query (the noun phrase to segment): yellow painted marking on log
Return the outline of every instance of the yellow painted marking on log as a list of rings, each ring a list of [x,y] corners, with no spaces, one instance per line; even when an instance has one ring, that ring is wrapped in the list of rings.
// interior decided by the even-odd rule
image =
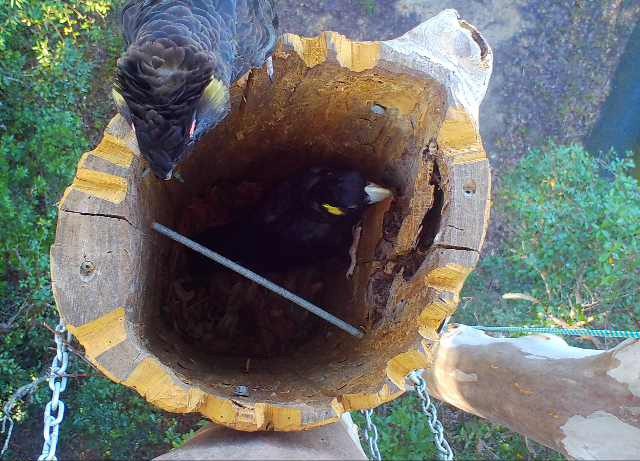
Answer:
[[[134,156],[139,156],[140,154],[135,133],[131,128],[131,127],[120,114],[116,114],[111,120],[105,130],[105,135],[110,135],[117,139],[128,149],[129,149]]]
[[[452,150],[445,147],[443,150],[444,155],[453,157],[453,165],[461,165],[481,162],[482,161],[486,161],[486,154],[481,146],[476,146],[468,149]]]
[[[80,167],[77,172],[73,183],[71,187],[76,190],[101,199],[117,204],[121,203],[125,198],[128,191],[128,185],[126,180],[122,177],[96,171]],[[63,201],[66,197],[68,190],[63,197]]]
[[[457,264],[449,264],[445,266],[437,268],[431,271],[425,276],[427,285],[440,291],[448,291],[457,295],[460,291],[468,275],[471,273],[472,269],[468,267]]]
[[[453,157],[453,165],[475,163],[481,161],[486,160],[486,154],[482,146],[479,134],[474,123],[466,112],[461,109],[449,108],[444,121],[439,131],[437,140],[441,150],[446,157]]]
[[[418,318],[418,326],[420,335],[426,339],[437,340],[439,336],[437,332],[444,320],[455,312],[457,305],[455,302],[448,303],[435,302],[428,305],[420,314]]]
[[[463,149],[479,143],[479,136],[474,123],[464,109],[449,107],[445,115],[445,118],[438,134],[438,143],[440,146],[445,145],[452,149]]]
[[[282,41],[288,44],[301,58],[307,67],[314,67],[327,61],[330,51],[334,53],[336,61],[342,66],[356,72],[361,72],[375,67],[378,62],[381,52],[380,42],[354,42],[340,34],[332,32],[325,32],[314,38],[301,37],[293,34],[285,34]]]
[[[78,327],[71,325],[67,326],[69,330],[85,348],[85,353],[88,357],[95,358],[126,340],[127,336],[124,323],[125,319],[125,311],[122,306],[109,313],[100,317],[97,319]]]
[[[384,384],[379,392],[371,394],[346,394],[338,397],[339,401],[346,412],[365,409],[373,408],[393,400],[403,394],[404,390],[400,389],[396,392],[392,392],[388,384]]]
[[[301,409],[289,407],[280,407],[258,402],[255,406],[256,420],[257,426],[262,430],[289,431],[296,431],[302,429],[302,413]]]
[[[303,424],[303,416],[302,409],[291,407],[283,407],[262,403],[257,403],[253,406],[241,406],[231,401],[210,395],[206,395],[206,400],[198,411],[215,422],[242,431],[263,431],[267,430],[284,431],[296,431],[310,429],[337,422],[344,409],[339,407],[340,413],[337,412],[333,400],[332,407],[336,412],[336,416],[307,424]]]
[[[324,34],[317,37],[311,38],[302,37],[292,34],[284,34],[282,38],[283,43],[288,43],[304,62],[307,67],[314,67],[326,61],[327,57],[327,47]]]
[[[95,150],[88,153],[92,155],[103,159],[118,166],[125,168],[130,168],[132,162],[134,157],[133,153],[125,143],[118,138],[109,134],[105,134],[102,140]]]
[[[345,408],[343,404],[338,398],[334,398],[331,403],[332,408],[338,416],[339,417],[348,410],[345,409]]]
[[[254,431],[258,430],[256,422],[255,414],[251,408],[247,408],[241,407],[229,400],[220,398],[209,394],[199,411],[205,416],[219,424],[240,430],[247,431]]]
[[[336,58],[339,64],[355,72],[360,72],[374,68],[378,62],[381,51],[381,47],[379,42],[354,42],[342,35],[337,33],[326,33],[328,42],[336,54]]]
[[[217,423],[243,431],[273,430],[280,431],[295,431],[303,429],[301,409],[290,407],[279,407],[264,403],[258,403],[253,406],[240,406],[232,401],[207,394],[198,388],[189,386],[179,382],[157,359],[149,357],[140,363],[123,384],[135,389],[149,402],[167,411],[182,413],[198,412]]]
[[[231,400],[220,398],[204,392],[198,388],[189,386],[179,382],[156,358],[148,357],[142,361],[123,383],[139,392],[142,397],[152,404],[164,410],[179,413],[199,412],[204,416],[219,424],[243,431],[273,430],[278,431],[297,431],[325,425],[337,421],[342,412],[334,417],[304,425],[302,421],[302,410],[294,407],[281,407],[259,402],[253,406],[240,406]],[[103,368],[96,364],[111,379],[118,382],[116,378]]]
[[[178,382],[156,358],[147,357],[138,365],[123,383],[124,384],[135,389],[149,402],[168,411],[183,413],[198,411],[208,397],[202,390]]]
[[[423,369],[427,368],[427,357],[417,350],[413,350],[398,355],[391,359],[387,364],[386,373],[389,379],[399,388],[406,391],[405,384],[406,376],[412,371],[419,369]]]

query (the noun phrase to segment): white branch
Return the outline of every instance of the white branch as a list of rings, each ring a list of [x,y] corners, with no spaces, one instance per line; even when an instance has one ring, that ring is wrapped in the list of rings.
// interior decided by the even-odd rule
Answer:
[[[512,339],[494,338],[470,327],[461,325],[450,329],[434,349],[434,368],[426,373],[430,391],[440,399],[466,411],[506,426],[570,457],[580,459],[640,459],[640,341],[627,340],[611,350],[601,351],[572,347],[559,337],[548,335],[538,335]]]

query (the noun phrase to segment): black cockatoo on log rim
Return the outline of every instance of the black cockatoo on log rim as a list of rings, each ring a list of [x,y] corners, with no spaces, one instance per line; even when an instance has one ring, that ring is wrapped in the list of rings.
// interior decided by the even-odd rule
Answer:
[[[130,0],[122,11],[122,24],[127,50],[118,61],[113,96],[119,112],[133,127],[142,153],[157,176],[162,179],[171,179],[176,166],[182,161],[200,137],[223,119],[229,111],[229,86],[253,67],[261,67],[269,58],[276,44],[278,23],[274,0]]]

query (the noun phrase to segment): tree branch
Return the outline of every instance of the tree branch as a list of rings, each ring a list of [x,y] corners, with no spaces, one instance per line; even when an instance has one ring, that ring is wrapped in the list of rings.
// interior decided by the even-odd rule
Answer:
[[[480,331],[464,325],[451,327],[434,349],[434,366],[425,375],[431,392],[438,398],[463,410],[508,427],[572,458],[579,459],[640,459],[640,341],[628,340],[609,350],[601,351],[571,347],[561,338],[549,335],[540,335],[509,339],[491,337]]]
[[[12,415],[13,410],[18,403],[18,402],[30,397],[35,393],[39,385],[46,381],[50,375],[46,374],[46,375],[41,376],[34,381],[19,388],[14,393],[5,404],[3,407],[3,411],[2,428],[0,432],[4,434],[6,431],[6,435],[2,450],[0,452],[0,456],[3,456],[8,449],[14,426]],[[9,425],[8,430],[7,429],[7,424]]]

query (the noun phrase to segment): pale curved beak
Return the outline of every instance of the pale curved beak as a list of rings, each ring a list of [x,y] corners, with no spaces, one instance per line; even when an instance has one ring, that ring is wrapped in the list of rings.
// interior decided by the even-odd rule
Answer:
[[[372,182],[369,182],[365,188],[365,193],[367,197],[367,204],[371,205],[382,201],[388,198],[393,196],[392,191],[383,187]]]

